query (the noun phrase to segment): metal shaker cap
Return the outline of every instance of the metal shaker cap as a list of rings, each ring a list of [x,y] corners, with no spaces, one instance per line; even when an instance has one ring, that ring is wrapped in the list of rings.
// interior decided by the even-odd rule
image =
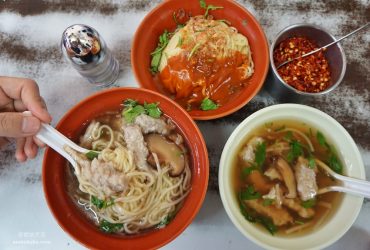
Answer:
[[[104,59],[106,46],[104,41],[96,30],[86,25],[80,24],[76,24],[69,27],[63,32],[61,45],[63,53],[72,63],[79,65],[83,67],[85,65],[89,67],[93,67]]]

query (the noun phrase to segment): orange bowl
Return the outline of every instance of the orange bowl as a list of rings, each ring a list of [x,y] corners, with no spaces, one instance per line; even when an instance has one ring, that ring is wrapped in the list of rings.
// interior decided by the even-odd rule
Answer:
[[[237,97],[215,110],[206,111],[198,110],[193,110],[189,112],[190,116],[197,120],[208,120],[222,117],[232,113],[238,110],[246,104],[258,93],[264,82],[268,71],[269,63],[268,43],[261,27],[252,14],[243,7],[231,0],[206,0],[207,4],[224,7],[210,12],[216,19],[223,19],[227,20],[242,34],[247,37],[251,48],[255,69],[254,73],[249,80],[249,84],[243,88]],[[140,86],[149,89],[165,94],[160,88],[158,88],[150,71],[151,52],[156,48],[159,36],[166,30],[171,31],[175,30],[176,25],[173,19],[173,12],[182,8],[193,16],[204,14],[204,9],[201,9],[198,0],[190,0],[186,1],[180,0],[168,0],[160,4],[149,13],[141,23],[136,32],[134,37],[131,55],[132,68],[135,76]]]
[[[52,213],[63,230],[76,240],[88,248],[97,249],[156,249],[168,243],[180,234],[192,221],[200,208],[205,196],[208,182],[209,166],[207,151],[202,135],[191,117],[177,104],[170,99],[164,96],[149,90],[133,88],[117,88],[100,92],[82,101],[74,107],[61,119],[56,128],[63,134],[75,141],[84,130],[88,122],[98,115],[107,111],[118,110],[123,100],[128,98],[135,99],[141,102],[157,102],[164,113],[169,116],[182,132],[187,143],[190,153],[192,177],[191,191],[186,198],[182,207],[171,222],[164,228],[133,236],[121,236],[105,234],[89,221],[79,208],[75,205],[67,193],[66,178],[67,161],[60,155],[50,148],[46,150],[44,157],[42,175],[43,186],[47,203]]]

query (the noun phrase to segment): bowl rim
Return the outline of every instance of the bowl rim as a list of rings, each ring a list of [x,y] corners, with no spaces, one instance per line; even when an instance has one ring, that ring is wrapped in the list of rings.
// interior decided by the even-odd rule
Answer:
[[[347,61],[346,56],[342,47],[340,43],[336,44],[339,49],[341,56],[343,60],[343,64],[340,75],[337,81],[332,85],[328,88],[323,91],[315,93],[307,92],[300,91],[286,83],[280,76],[278,72],[273,59],[273,55],[274,49],[276,45],[277,40],[286,32],[298,27],[307,27],[316,29],[321,31],[325,33],[331,37],[333,41],[337,40],[334,35],[333,35],[326,29],[320,26],[315,24],[305,23],[298,23],[291,25],[287,26],[278,33],[275,37],[271,44],[269,54],[270,62],[272,70],[274,74],[279,80],[279,82],[292,91],[299,95],[308,96],[318,96],[326,94],[334,90],[342,81],[345,75],[347,66]]]
[[[219,166],[218,180],[220,196],[225,210],[229,218],[237,229],[247,238],[256,244],[267,249],[281,249],[272,245],[267,241],[262,241],[252,234],[242,226],[242,222],[238,220],[235,210],[240,213],[240,212],[228,198],[231,194],[226,189],[227,186],[231,186],[229,181],[226,180],[227,173],[230,173],[229,163],[231,156],[229,156],[236,152],[227,153],[238,138],[245,137],[250,133],[251,130],[262,124],[254,124],[252,128],[249,128],[247,132],[245,131],[249,123],[253,122],[257,118],[261,117],[259,123],[267,120],[272,121],[278,119],[278,117],[270,118],[271,114],[281,109],[288,109],[286,110],[296,109],[302,117],[304,113],[309,113],[320,116],[341,131],[346,139],[351,144],[350,147],[353,151],[355,160],[359,162],[358,173],[360,179],[366,179],[365,173],[365,169],[361,155],[356,144],[353,139],[343,126],[332,117],[320,110],[309,106],[298,104],[277,104],[262,109],[254,113],[242,121],[234,130],[228,139],[223,149]],[[343,236],[348,231],[355,221],[359,214],[363,203],[363,198],[346,194],[344,194],[342,204],[337,208],[343,207],[345,202],[352,205],[352,213],[347,217],[349,220],[346,226],[338,231],[335,236],[326,242],[320,245],[304,249],[322,249],[332,244]],[[258,231],[255,227],[251,227],[253,231]],[[269,118],[262,119],[265,115]],[[293,240],[290,238],[284,238],[287,240]],[[292,114],[290,119],[295,118]],[[263,234],[259,231],[258,234]],[[344,200],[346,197],[348,200]],[[337,149],[339,148],[336,144]]]
[[[237,111],[243,107],[248,103],[256,96],[263,86],[266,80],[269,69],[270,62],[269,55],[269,44],[265,33],[261,25],[253,14],[246,8],[237,2],[232,0],[222,0],[229,3],[242,10],[256,25],[258,30],[261,34],[262,39],[261,43],[264,43],[264,51],[267,63],[261,77],[260,84],[251,92],[250,96],[243,101],[239,104],[223,112],[212,115],[207,115],[206,113],[203,115],[189,115],[195,120],[211,120],[227,116]],[[146,15],[137,28],[134,35],[131,50],[131,56],[130,54],[131,62],[131,67],[133,71],[135,78],[137,82],[141,88],[145,88],[141,82],[137,67],[134,65],[141,65],[136,59],[133,52],[139,49],[139,45],[140,43],[138,39],[139,34],[142,32],[144,26],[152,15],[171,1],[163,1],[154,8],[149,12]],[[250,44],[250,40],[248,39],[248,40]]]
[[[100,96],[110,94],[108,93],[123,91],[138,91],[164,99],[177,108],[186,118],[192,125],[195,130],[194,132],[199,135],[199,139],[200,143],[199,152],[204,153],[204,180],[199,184],[202,189],[198,202],[195,205],[192,213],[177,231],[161,243],[151,247],[150,249],[156,249],[164,246],[172,241],[176,238],[191,224],[198,213],[205,199],[208,187],[209,175],[209,163],[208,152],[204,138],[200,130],[194,121],[186,111],[182,109],[179,105],[169,98],[154,91],[146,89],[133,87],[120,87],[118,88],[112,88],[97,92],[81,100],[67,111],[59,121],[55,127],[58,130],[68,117],[75,113],[78,108],[85,103]],[[76,235],[70,232],[68,227],[66,225],[67,223],[58,216],[58,212],[53,208],[57,205],[51,203],[49,196],[54,194],[48,192],[49,182],[46,181],[46,172],[47,164],[46,160],[49,154],[54,150],[49,147],[47,147],[44,154],[42,165],[42,179],[43,191],[46,202],[50,211],[57,223],[67,235],[86,247],[94,249],[99,249],[94,246],[82,240]]]

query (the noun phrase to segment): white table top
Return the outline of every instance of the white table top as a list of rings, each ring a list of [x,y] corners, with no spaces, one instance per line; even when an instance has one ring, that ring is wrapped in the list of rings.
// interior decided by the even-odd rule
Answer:
[[[33,8],[27,1],[18,4],[3,0],[0,4],[0,40],[3,45],[0,51],[0,75],[19,76],[34,78],[39,84],[41,92],[53,117],[53,126],[57,123],[66,111],[79,101],[99,90],[90,85],[62,58],[59,46],[61,34],[66,27],[75,23],[85,23],[97,29],[107,42],[108,46],[118,51],[117,57],[120,62],[122,71],[115,86],[138,86],[132,72],[130,64],[130,48],[133,35],[142,18],[156,4],[151,1],[105,1],[99,4],[91,4],[96,8],[82,12],[82,4],[67,4],[63,10],[55,1],[46,1],[47,5],[34,2]],[[22,164],[16,162],[14,158],[14,143],[0,153],[0,249],[80,249],[84,248],[59,227],[48,208],[43,192],[41,178],[42,150],[35,159]],[[224,211],[217,189],[217,165],[223,145],[232,131],[248,114],[265,106],[278,103],[263,91],[244,109],[231,117],[209,122],[198,122],[206,140],[210,155],[211,171],[209,190],[202,208],[193,223],[177,238],[163,249],[259,249],[259,247],[243,236],[233,225]],[[369,46],[370,36],[368,32],[347,40],[348,44],[344,46],[350,65],[347,82],[355,81],[356,69],[367,70],[367,74],[359,74],[368,86],[359,94],[355,85],[343,84],[334,93],[332,99],[324,98],[312,103],[312,106],[320,107],[345,125],[352,135],[356,135],[356,141],[362,154],[368,178],[370,174],[370,138],[368,132],[364,133],[365,139],[356,130],[370,131]],[[310,7],[311,1],[291,3],[285,6],[286,2],[269,0],[257,3],[251,0],[241,2],[248,9],[260,20],[269,40],[279,31],[289,24],[301,22],[310,22],[325,26],[338,36],[347,31],[348,27],[358,27],[362,21],[366,20],[363,8],[369,9],[369,0],[347,2],[356,3],[352,10],[341,9],[342,3],[337,6],[321,6],[318,2]],[[370,202],[365,201],[359,216],[352,228],[337,242],[327,249],[346,249],[366,250],[370,249]],[[332,106],[325,105],[325,101],[332,101]],[[367,46],[352,46],[352,44],[367,44]],[[211,134],[218,134],[217,141]]]

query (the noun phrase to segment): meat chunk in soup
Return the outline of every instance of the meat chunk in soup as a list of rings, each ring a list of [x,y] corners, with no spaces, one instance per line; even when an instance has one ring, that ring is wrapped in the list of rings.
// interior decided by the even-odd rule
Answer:
[[[80,175],[83,180],[89,183],[102,193],[106,197],[98,197],[101,199],[111,196],[115,194],[126,190],[128,183],[128,178],[121,172],[116,170],[112,162],[105,162],[101,159],[95,158],[91,161],[83,154],[77,152],[69,147],[65,146],[65,151],[72,156],[73,159],[77,162],[80,167],[81,174]]]
[[[317,193],[318,189],[318,187],[316,181],[316,176],[315,169],[309,167],[309,163],[308,160],[302,157],[299,157],[296,164],[294,169],[295,171],[295,175],[297,183],[297,190],[302,201],[306,201],[315,197]]]
[[[252,137],[254,138],[250,139],[246,146],[243,148],[239,154],[240,158],[244,161],[246,162],[253,163],[255,160],[255,152],[258,145],[264,142],[264,139],[261,137]]]
[[[145,170],[148,169],[149,166],[147,162],[147,158],[149,154],[149,152],[146,146],[143,135],[142,135],[140,127],[136,125],[126,124],[128,125],[123,125],[122,129],[123,131],[125,143],[127,144],[127,148],[134,154],[134,159],[136,164],[138,168]]]
[[[141,114],[135,119],[134,123],[139,126],[144,134],[153,133],[158,133],[164,135],[168,135],[170,132],[172,127],[163,120],[154,118],[145,114]]]

